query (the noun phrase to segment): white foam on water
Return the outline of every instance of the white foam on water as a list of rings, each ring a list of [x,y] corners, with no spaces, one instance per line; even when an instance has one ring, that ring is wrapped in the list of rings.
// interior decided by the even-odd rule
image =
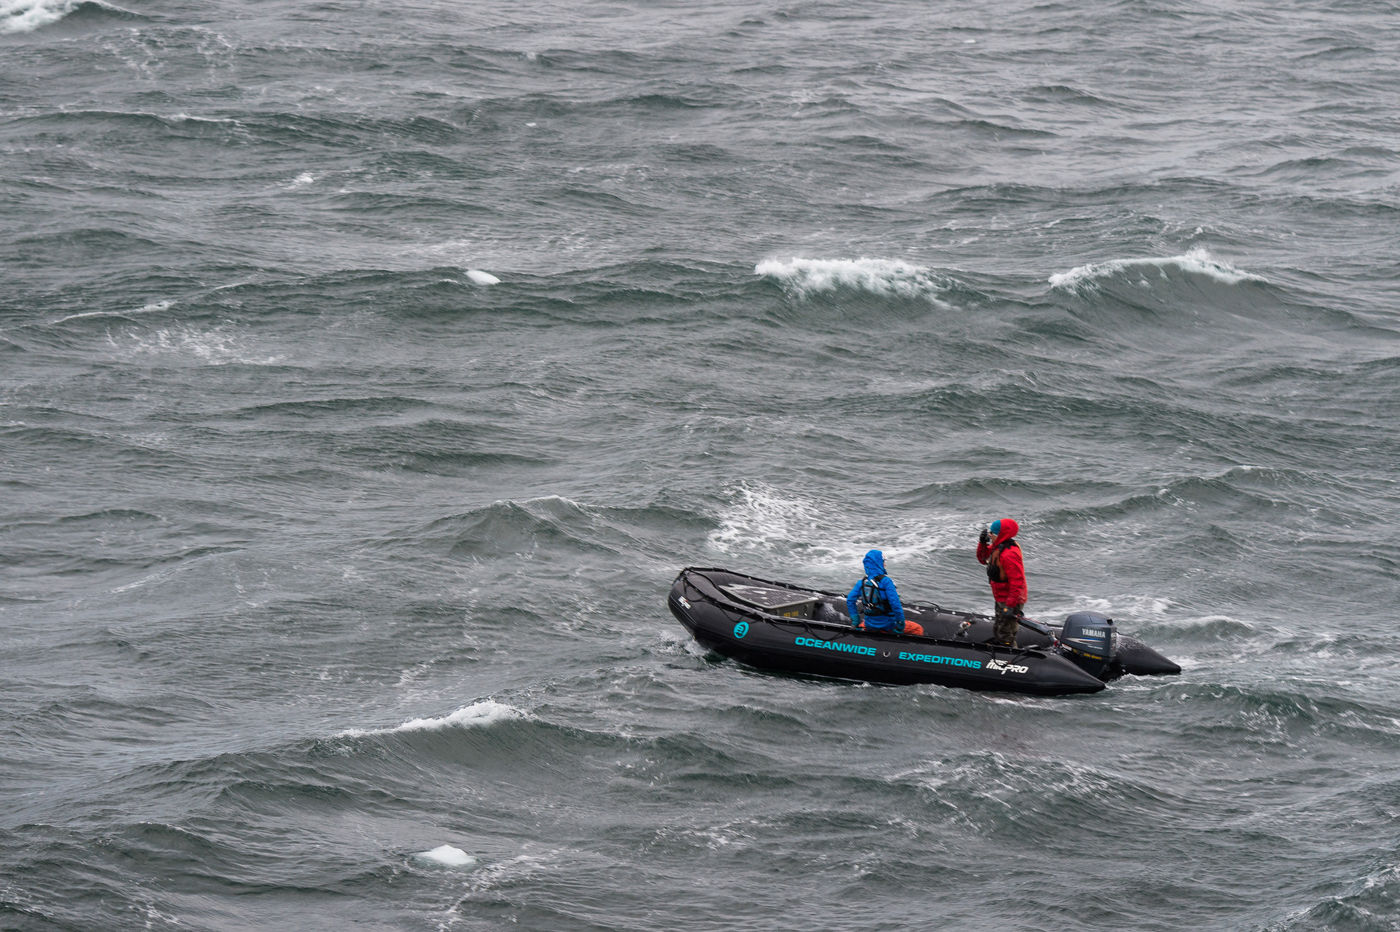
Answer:
[[[1172,606],[1171,600],[1159,596],[1140,594],[1121,594],[1113,597],[1083,595],[1073,600],[1070,605],[1059,609],[1047,608],[1045,612],[1051,619],[1075,611],[1091,611],[1117,618],[1132,619],[1141,621],[1169,619]]]
[[[392,730],[400,732],[440,730],[449,727],[481,727],[520,717],[523,713],[511,706],[491,700],[485,700],[457,710],[445,716],[434,718],[425,718],[410,720]]]
[[[1166,257],[1109,260],[1105,262],[1088,264],[1049,277],[1050,287],[1071,290],[1123,273],[1137,273],[1140,277],[1138,283],[1144,286],[1150,285],[1149,274],[1166,281],[1171,271],[1207,277],[1223,284],[1236,284],[1243,281],[1262,282],[1267,280],[1212,257],[1206,249],[1198,246],[1181,255]]]
[[[930,269],[897,260],[864,257],[855,259],[815,259],[794,257],[786,260],[768,259],[758,263],[755,268],[756,275],[774,279],[801,295],[832,291],[844,288],[885,296],[934,300],[937,293],[944,289],[945,283]]]
[[[250,353],[242,338],[222,327],[202,329],[184,325],[176,325],[145,333],[127,332],[120,335],[109,333],[108,342],[113,349],[126,356],[135,357],[168,357],[210,365],[242,364],[247,365],[278,365],[284,358],[276,355],[267,356]],[[149,306],[146,310],[159,310],[159,307]]]
[[[0,33],[11,32],[30,32],[61,19],[80,5],[80,0],[0,0]]]
[[[138,309],[125,311],[113,311],[105,310],[82,312],[65,316],[51,322],[55,325],[74,320],[102,317],[109,317],[128,318],[133,315],[155,313],[169,309],[172,305],[172,301],[166,300],[147,304]]]
[[[942,551],[970,548],[976,537],[977,516],[959,513],[929,513],[912,522],[902,517],[897,523],[880,526],[868,524],[866,515],[844,516],[844,505],[819,501],[789,489],[781,489],[765,483],[749,481],[730,489],[733,499],[719,516],[718,526],[707,536],[708,547],[725,555],[741,557],[760,555],[819,575],[834,574],[845,584],[846,577],[860,578],[863,555],[870,549],[881,550],[892,575],[901,586],[925,570],[932,556]],[[901,597],[916,602],[919,595],[901,590]]]
[[[715,549],[731,553],[767,549],[776,544],[787,545],[794,541],[807,541],[816,539],[822,510],[817,503],[764,483],[746,483],[735,489],[735,500],[720,517],[719,526],[710,533],[708,543]]]
[[[461,849],[448,844],[444,844],[428,851],[419,852],[414,856],[420,859],[451,867],[464,867],[476,864],[476,859]]]
[[[500,279],[491,273],[478,269],[469,269],[466,273],[467,277],[474,283],[487,286],[499,284]]]
[[[350,729],[340,733],[339,737],[358,737],[368,735],[390,734],[440,730],[451,727],[486,727],[496,723],[523,717],[524,713],[509,705],[490,700],[482,700],[443,716],[413,719],[392,727],[375,729]]]

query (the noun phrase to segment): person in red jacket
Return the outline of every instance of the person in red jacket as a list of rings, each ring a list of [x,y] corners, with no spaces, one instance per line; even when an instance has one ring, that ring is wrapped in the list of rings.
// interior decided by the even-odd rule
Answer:
[[[1014,537],[1020,531],[1017,522],[1009,518],[995,520],[981,532],[976,553],[978,561],[985,566],[995,602],[995,614],[993,640],[1008,646],[1015,646],[1016,636],[1028,594],[1021,551]]]

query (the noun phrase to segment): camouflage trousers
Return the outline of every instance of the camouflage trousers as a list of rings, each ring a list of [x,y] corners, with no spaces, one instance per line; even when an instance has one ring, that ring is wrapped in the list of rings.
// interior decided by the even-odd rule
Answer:
[[[1014,646],[1019,626],[1018,614],[1011,607],[998,602],[995,607],[993,640],[1000,643]]]

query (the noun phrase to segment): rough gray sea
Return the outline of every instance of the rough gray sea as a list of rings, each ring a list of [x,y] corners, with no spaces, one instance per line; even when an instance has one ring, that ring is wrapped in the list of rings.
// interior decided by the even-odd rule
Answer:
[[[0,0],[0,928],[23,930],[1400,930],[1400,5],[1390,0],[847,2]],[[1036,618],[1098,610],[1184,667],[1178,678],[1123,678],[1098,695],[1059,699],[764,675],[700,649],[666,610],[677,570],[699,564],[844,591],[879,547],[904,598],[987,612],[991,595],[973,553],[979,523],[1017,519]]]

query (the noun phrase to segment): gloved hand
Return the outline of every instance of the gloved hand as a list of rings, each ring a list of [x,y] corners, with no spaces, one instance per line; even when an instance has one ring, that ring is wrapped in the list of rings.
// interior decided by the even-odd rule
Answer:
[[[984,527],[981,531],[979,537],[979,544],[984,546],[988,545],[990,541],[990,537],[988,529]]]

